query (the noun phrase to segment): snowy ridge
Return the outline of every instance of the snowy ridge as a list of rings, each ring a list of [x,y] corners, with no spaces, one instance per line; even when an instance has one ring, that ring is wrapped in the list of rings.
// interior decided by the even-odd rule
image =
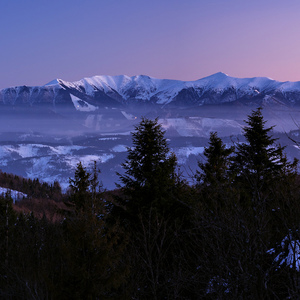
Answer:
[[[125,75],[109,76],[101,75],[103,76],[96,76],[89,78],[85,78],[75,82],[67,82],[59,79],[58,82],[61,86],[78,89],[79,91],[82,86],[88,96],[94,96],[95,91],[100,90],[106,93],[112,93],[116,92],[125,100],[130,98],[133,91],[136,99],[145,100],[150,100],[150,98],[156,95],[162,104],[178,94],[179,91],[184,88],[185,82],[176,80],[158,79],[143,75],[129,77]]]
[[[192,105],[197,106],[205,104],[218,104],[236,101],[263,101],[268,104],[277,103],[288,105],[300,104],[300,81],[294,82],[281,82],[265,77],[241,78],[236,78],[220,72],[194,81],[185,81],[166,79],[159,79],[144,75],[134,76],[130,77],[125,75],[112,76],[104,75],[85,78],[74,82],[70,82],[60,79],[53,80],[43,86],[31,87],[22,86],[18,87],[4,89],[0,91],[0,104],[13,105],[17,103],[27,104],[31,105],[35,103],[52,103],[55,108],[60,103],[74,103],[73,108],[84,108],[79,111],[89,111],[94,108],[88,105],[95,107],[105,99],[106,103],[116,103],[115,100],[123,106],[129,103],[148,102],[155,104],[162,105],[177,104],[181,106]],[[86,101],[83,106],[78,106],[78,100]]]
[[[233,87],[239,90],[241,89],[245,90],[250,88],[257,88],[262,91],[269,90],[279,89],[283,91],[288,90],[300,90],[300,81],[296,82],[281,82],[265,77],[239,78],[231,77],[224,73],[220,72],[201,79],[193,81],[185,81],[165,79],[158,79],[144,75],[135,76],[129,77],[125,75],[111,76],[106,76],[104,75],[87,78],[72,83],[60,80],[56,80],[59,84],[63,83],[71,87],[84,86],[90,91],[94,88],[92,87],[106,91],[114,90],[125,96],[128,89],[135,88],[148,93],[149,95],[172,90],[179,90],[190,87],[199,88],[212,89],[221,91]]]
[[[125,75],[113,76],[96,76],[89,78],[85,78],[79,81],[71,83],[63,81],[57,81],[64,86],[77,89],[84,88],[87,95],[93,96],[96,90],[100,90],[106,93],[117,93],[125,100],[132,98],[139,100],[149,101],[151,98],[155,98],[157,104],[169,104],[182,91],[186,89],[193,89],[199,97],[208,92],[213,92],[219,94],[223,94],[227,91],[234,90],[237,98],[242,97],[245,95],[254,96],[264,93],[269,93],[274,94],[277,92],[283,93],[288,92],[300,92],[300,81],[296,82],[281,82],[265,77],[241,78],[230,77],[226,74],[220,72],[195,81],[186,81],[163,79],[158,79],[144,75],[134,76],[130,77]]]

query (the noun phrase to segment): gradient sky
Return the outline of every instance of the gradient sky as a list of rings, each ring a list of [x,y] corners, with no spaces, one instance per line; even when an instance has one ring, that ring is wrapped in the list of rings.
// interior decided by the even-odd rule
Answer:
[[[235,77],[245,77],[264,76],[283,81],[300,81],[300,0],[294,0],[152,0],[19,0],[0,0],[0,88],[21,85],[42,85],[56,78],[72,81],[96,75],[114,75],[125,74],[130,76],[143,74],[158,78],[164,78],[186,80],[196,80],[220,71]]]

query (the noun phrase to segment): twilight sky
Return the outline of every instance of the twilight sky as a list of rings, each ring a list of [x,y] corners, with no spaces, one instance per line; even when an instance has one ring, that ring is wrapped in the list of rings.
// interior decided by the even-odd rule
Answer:
[[[267,76],[280,81],[300,81],[300,0],[149,0],[25,0],[0,0],[0,88],[21,85],[42,85],[56,78],[72,81],[96,75],[114,75],[125,74],[130,76],[143,74],[158,78],[189,80],[196,80],[220,71],[235,77]]]

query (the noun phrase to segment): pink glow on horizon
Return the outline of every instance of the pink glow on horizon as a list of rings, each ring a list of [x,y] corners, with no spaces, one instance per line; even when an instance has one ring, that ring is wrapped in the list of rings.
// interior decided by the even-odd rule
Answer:
[[[165,78],[183,80],[195,80],[221,71],[233,77],[248,77],[265,76],[280,81],[300,81],[300,41],[299,37],[300,19],[300,0],[283,1],[279,0],[244,1],[236,0],[190,0],[182,1],[176,0],[152,1],[146,2],[138,0],[118,1],[86,0],[88,1],[70,0],[61,1],[53,0],[49,6],[37,0],[28,3],[9,1],[0,5],[2,14],[0,25],[3,29],[0,33],[0,88],[21,85],[42,85],[56,78],[72,81],[96,75],[117,75],[124,74],[130,76],[143,74],[158,78]]]

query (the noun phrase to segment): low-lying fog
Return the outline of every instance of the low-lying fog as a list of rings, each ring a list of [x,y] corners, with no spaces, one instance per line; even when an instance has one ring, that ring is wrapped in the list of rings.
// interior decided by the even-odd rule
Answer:
[[[138,109],[125,110],[115,109],[102,109],[96,112],[86,113],[76,113],[68,111],[58,113],[48,112],[1,111],[0,116],[0,167],[2,171],[32,178],[36,177],[47,182],[59,181],[64,188],[68,188],[68,179],[73,176],[76,165],[80,161],[88,168],[95,159],[102,172],[101,179],[106,188],[113,189],[118,179],[116,172],[122,172],[121,163],[125,160],[127,148],[131,146],[131,138],[130,133],[139,122],[142,116],[153,119],[157,117],[165,130],[171,150],[177,155],[181,170],[186,178],[190,181],[197,166],[197,161],[203,159],[203,151],[208,142],[209,133],[216,130],[226,144],[231,145],[235,141],[244,139],[240,135],[245,124],[243,120],[247,119],[247,115],[251,113],[251,109],[247,107],[215,106],[217,107],[201,107],[197,109]],[[286,151],[289,157],[300,157],[300,151],[293,141],[288,138],[288,132],[294,140],[298,140],[300,117],[300,111],[296,109],[278,108],[274,109],[267,108],[262,111],[269,127],[275,125],[274,132],[275,137],[279,137],[282,145],[287,145]]]

